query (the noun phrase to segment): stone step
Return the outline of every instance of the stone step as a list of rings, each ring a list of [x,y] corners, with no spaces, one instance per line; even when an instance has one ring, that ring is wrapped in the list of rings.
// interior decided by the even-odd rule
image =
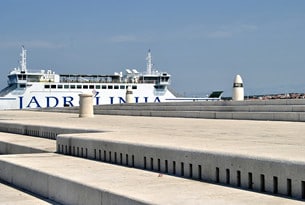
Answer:
[[[56,142],[53,140],[34,137],[18,134],[6,133],[0,132],[0,154],[16,154],[33,153],[54,152],[56,151]]]
[[[90,160],[50,153],[44,154],[33,154],[0,156],[1,179],[30,192],[32,192],[61,204],[71,204],[75,205],[88,204],[92,205],[109,204],[126,204],[130,205],[151,204],[171,204],[175,205],[182,204],[227,204],[228,200],[232,204],[300,204],[303,202],[284,198],[277,197],[210,184],[203,182],[195,181],[152,172],[124,167]]]
[[[60,205],[60,204],[42,197],[35,196],[31,193],[27,193],[21,190],[16,188],[17,187],[12,187],[7,184],[0,183],[0,191],[1,189],[0,196],[0,204],[5,205]]]

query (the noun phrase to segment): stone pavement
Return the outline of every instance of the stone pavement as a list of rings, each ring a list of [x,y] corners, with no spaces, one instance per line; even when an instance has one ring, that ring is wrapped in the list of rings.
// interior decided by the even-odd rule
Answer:
[[[295,161],[305,161],[305,127],[303,122],[261,121],[237,120],[212,120],[208,119],[174,118],[150,117],[124,116],[96,115],[93,118],[78,118],[78,114],[38,112],[26,111],[0,111],[0,122],[7,122],[31,125],[70,128],[87,129],[104,131],[109,133],[101,136],[108,138],[113,138],[125,141],[135,142],[140,141],[149,144],[159,144],[179,146],[192,149],[200,149],[221,152],[273,158]]]
[[[89,129],[104,131],[104,133],[95,133],[91,135],[133,143],[141,141],[149,145],[154,144],[200,150],[206,150],[215,152],[240,154],[247,156],[267,157],[278,160],[286,160],[304,162],[305,147],[305,127],[303,123],[299,122],[248,121],[172,118],[97,115],[93,118],[78,118],[78,114],[51,113],[26,111],[0,111],[0,122],[68,128]],[[212,204],[297,204],[303,202],[294,200],[262,194],[185,179],[164,175],[160,178],[157,173],[134,169],[88,160],[54,154],[32,154],[28,155],[0,155],[1,161],[8,163],[18,164],[28,167],[32,167],[40,172],[61,177],[79,183],[86,184],[90,187],[94,186],[107,189],[111,192],[123,194],[143,202],[158,204],[182,204],[199,204],[203,203]],[[35,145],[52,153],[54,149],[49,144],[56,141],[31,138],[31,144],[24,136],[19,138],[18,144]],[[11,141],[13,134],[1,134],[0,139]]]

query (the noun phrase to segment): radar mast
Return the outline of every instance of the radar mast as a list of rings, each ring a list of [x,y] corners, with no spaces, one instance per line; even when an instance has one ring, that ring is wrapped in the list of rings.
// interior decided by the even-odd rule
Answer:
[[[152,64],[153,66],[152,61],[151,51],[149,48],[148,52],[146,60],[147,60],[147,73],[149,76],[152,72]]]
[[[21,69],[21,71],[27,72],[27,70],[26,66],[27,68],[26,63],[26,51],[23,45],[22,47],[22,51],[20,55],[21,57],[20,63]]]

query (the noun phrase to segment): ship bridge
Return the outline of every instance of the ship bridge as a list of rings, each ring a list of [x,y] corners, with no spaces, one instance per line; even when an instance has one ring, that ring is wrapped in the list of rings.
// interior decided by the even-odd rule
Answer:
[[[59,75],[55,74],[56,73],[50,70],[44,71],[46,70],[34,71],[25,71],[18,69],[14,69],[8,76],[8,83],[9,85],[14,84],[25,84],[29,82],[59,82]]]
[[[20,88],[26,87],[27,83],[30,82],[59,82],[59,75],[55,74],[52,70],[48,70],[30,71],[27,70],[26,57],[26,51],[23,45],[22,47],[22,51],[20,55],[21,56],[20,63],[19,67],[14,69],[9,73],[8,78],[8,85],[10,86],[18,83],[18,87],[22,87]]]

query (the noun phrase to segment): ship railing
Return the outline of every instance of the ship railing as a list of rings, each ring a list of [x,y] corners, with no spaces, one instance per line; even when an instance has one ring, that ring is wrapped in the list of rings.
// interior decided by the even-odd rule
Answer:
[[[25,80],[18,80],[17,83],[20,84],[30,82],[41,82],[41,80],[32,78],[29,78]]]
[[[138,83],[145,84],[143,83],[148,84],[156,84],[156,81],[154,80],[139,80]]]
[[[134,80],[126,81],[114,80],[110,81],[104,80],[91,80],[84,82],[85,81],[75,80],[62,79],[61,82],[64,83],[84,83],[82,84],[89,83],[87,84],[94,83],[99,83],[116,84],[120,83],[137,84],[156,84],[157,82],[158,81],[152,80]],[[160,84],[168,84],[168,82],[163,82]]]
[[[55,72],[51,70],[46,70],[42,69],[40,70],[28,70],[24,73],[27,74],[35,74],[39,75],[48,74],[55,74]]]
[[[106,83],[111,84],[124,83],[120,81],[115,81],[99,80],[90,80],[86,81],[78,80],[61,80],[62,83],[81,83],[86,84],[86,83],[90,84],[95,83]]]
[[[19,80],[18,78],[17,83],[20,84],[30,82],[29,79],[25,80]]]

